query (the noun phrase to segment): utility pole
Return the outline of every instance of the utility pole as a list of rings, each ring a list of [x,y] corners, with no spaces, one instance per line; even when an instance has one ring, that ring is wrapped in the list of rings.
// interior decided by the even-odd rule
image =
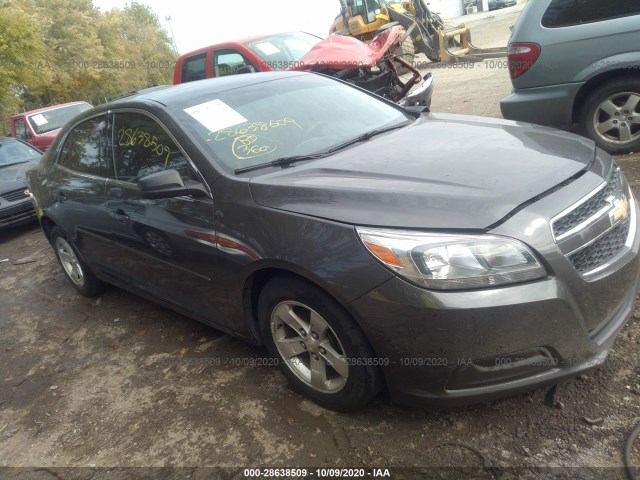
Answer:
[[[170,31],[173,45],[174,51],[177,53],[175,54],[179,53],[178,50],[174,34],[172,28],[171,22],[172,18],[171,16],[166,16],[165,19],[167,22],[169,26]]]

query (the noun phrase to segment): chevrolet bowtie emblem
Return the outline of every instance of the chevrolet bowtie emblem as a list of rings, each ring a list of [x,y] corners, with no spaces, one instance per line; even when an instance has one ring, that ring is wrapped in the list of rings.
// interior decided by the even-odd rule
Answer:
[[[623,198],[616,199],[612,202],[614,207],[609,213],[610,220],[612,225],[616,224],[620,221],[624,219],[625,220],[629,218],[629,202],[625,195]]]
[[[23,193],[24,193],[25,196],[29,196],[30,194],[29,190],[27,189],[25,189]]]

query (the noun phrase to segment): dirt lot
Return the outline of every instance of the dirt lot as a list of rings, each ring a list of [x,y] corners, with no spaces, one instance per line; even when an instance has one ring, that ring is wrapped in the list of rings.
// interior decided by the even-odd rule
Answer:
[[[288,389],[283,376],[274,368],[241,365],[245,360],[265,355],[233,338],[115,288],[96,299],[80,298],[65,280],[50,247],[36,225],[0,233],[0,262],[0,465],[13,468],[0,470],[0,475],[16,478],[123,478],[147,473],[156,478],[245,478],[240,467],[389,467],[392,478],[456,478],[461,472],[420,467],[468,467],[471,478],[549,478],[554,475],[566,478],[622,478],[622,443],[640,417],[640,307],[619,337],[606,365],[558,386],[554,407],[544,406],[546,389],[484,405],[437,412],[401,408],[390,403],[384,394],[362,413],[342,414],[324,410]],[[498,100],[510,91],[507,70],[488,63],[465,69],[431,68],[437,80],[433,110],[499,116]],[[617,159],[640,198],[640,155]],[[186,467],[181,470],[78,470],[59,467]],[[507,12],[493,20],[506,28],[517,13]],[[203,359],[224,359],[220,366],[198,364]],[[497,29],[485,24],[487,44],[496,41],[489,35]],[[635,464],[640,464],[640,446],[635,449]],[[203,467],[229,467],[225,470],[208,470]],[[480,26],[474,41],[482,42]],[[496,468],[475,470],[484,465]]]

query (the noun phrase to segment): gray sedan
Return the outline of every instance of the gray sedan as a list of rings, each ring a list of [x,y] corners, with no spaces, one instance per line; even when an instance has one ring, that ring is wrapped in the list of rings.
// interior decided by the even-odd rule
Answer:
[[[544,127],[518,125],[509,121],[433,113],[416,107],[404,108],[337,80],[317,74],[282,72],[224,77],[144,92],[95,108],[68,124],[27,180],[38,205],[40,223],[72,285],[83,295],[97,295],[108,283],[119,286],[255,344],[265,346],[293,387],[325,407],[344,410],[362,407],[386,386],[394,400],[410,405],[451,406],[491,399],[554,383],[600,364],[633,310],[639,276],[637,206],[625,177],[610,156],[586,139]]]

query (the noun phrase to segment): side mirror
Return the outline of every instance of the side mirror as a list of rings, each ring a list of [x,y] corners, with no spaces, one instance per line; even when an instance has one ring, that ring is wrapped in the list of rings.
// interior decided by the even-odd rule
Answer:
[[[179,173],[174,169],[168,169],[151,174],[141,178],[138,181],[138,188],[144,198],[152,199],[169,198],[190,195],[198,197],[209,196],[203,186],[199,184],[185,186]]]

